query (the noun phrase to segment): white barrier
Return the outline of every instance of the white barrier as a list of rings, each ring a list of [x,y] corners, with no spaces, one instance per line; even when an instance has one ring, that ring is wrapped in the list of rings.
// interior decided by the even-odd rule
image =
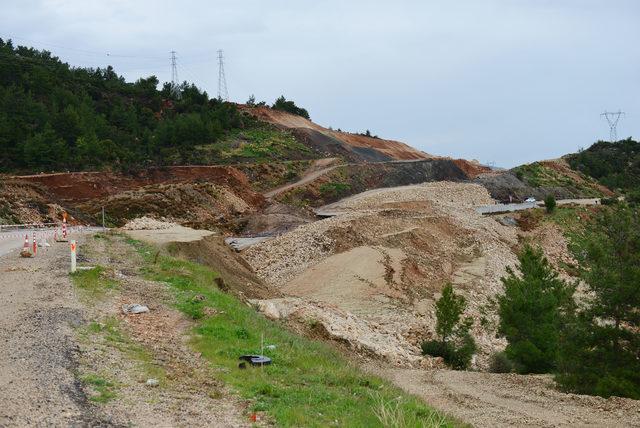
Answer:
[[[9,231],[0,229],[0,240],[10,239],[23,238],[26,232],[31,232],[35,233],[37,237],[41,238],[44,237],[53,236],[56,232],[59,229],[55,227],[51,228],[39,227],[34,228],[30,227],[28,228],[16,229],[12,231]],[[84,228],[84,226],[75,226],[66,228],[68,234],[82,231]],[[16,227],[19,225],[8,225],[11,227]],[[6,230],[6,225],[0,225],[0,227],[4,226]]]

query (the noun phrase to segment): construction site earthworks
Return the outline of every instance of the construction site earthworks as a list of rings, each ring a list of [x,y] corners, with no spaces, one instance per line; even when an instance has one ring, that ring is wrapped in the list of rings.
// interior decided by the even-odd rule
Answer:
[[[353,425],[335,408],[310,413],[304,400],[311,400],[324,410],[330,400],[348,400],[335,389],[355,385],[346,405],[372,409],[357,426],[390,425],[379,410],[398,399],[422,421],[415,426],[640,426],[640,403],[634,399],[597,397],[561,392],[550,375],[491,373],[491,358],[508,344],[498,330],[497,299],[503,289],[501,278],[517,265],[519,252],[527,242],[535,242],[564,279],[575,280],[575,260],[568,247],[566,218],[587,218],[599,209],[598,198],[612,192],[571,169],[562,160],[544,162],[546,182],[531,183],[517,171],[497,171],[476,162],[432,156],[399,142],[327,129],[297,115],[264,107],[238,106],[240,112],[304,146],[307,157],[198,166],[167,166],[120,172],[80,172],[1,176],[0,218],[5,225],[57,223],[66,212],[69,224],[101,226],[78,234],[81,271],[68,276],[66,244],[54,244],[33,259],[18,259],[12,251],[0,258],[3,346],[0,352],[0,425],[179,425],[258,426]],[[424,354],[422,343],[438,338],[436,304],[448,283],[467,303],[464,315],[472,321],[470,332],[477,345],[467,370],[451,370],[442,358]],[[548,194],[578,202],[566,205],[556,216],[543,216],[540,208],[484,216],[477,208]],[[236,359],[243,354],[267,356],[271,366],[248,369]],[[294,395],[294,388],[320,389],[324,397]],[[14,239],[12,233],[0,231],[3,240]],[[29,348],[43,349],[35,355]]]

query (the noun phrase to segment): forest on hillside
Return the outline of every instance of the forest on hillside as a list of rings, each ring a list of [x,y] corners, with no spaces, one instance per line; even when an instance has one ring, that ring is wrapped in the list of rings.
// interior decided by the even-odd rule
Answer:
[[[110,169],[123,171],[151,166],[194,164],[213,161],[211,156],[204,158],[195,146],[207,145],[213,147],[231,131],[244,128],[246,122],[255,122],[241,115],[235,104],[213,98],[193,84],[183,82],[176,91],[170,83],[164,83],[159,90],[160,81],[154,76],[141,78],[134,82],[128,82],[111,67],[93,69],[71,67],[47,51],[21,46],[14,46],[11,40],[0,40],[0,152],[0,172],[41,172]],[[308,116],[306,111],[281,96],[272,107]]]
[[[611,189],[634,193],[640,191],[640,143],[629,138],[615,142],[599,141],[587,149],[565,157],[571,168],[589,175]]]
[[[14,47],[11,41],[0,40],[0,149],[4,155],[0,158],[0,171],[57,171],[61,170],[122,169],[152,165],[198,163],[192,149],[195,144],[216,142],[227,130],[242,126],[242,118],[233,104],[213,99],[194,85],[184,82],[180,87],[180,99],[172,95],[171,83],[166,83],[158,90],[159,81],[154,75],[129,84],[110,67],[93,69],[71,67],[48,52],[20,46]]]

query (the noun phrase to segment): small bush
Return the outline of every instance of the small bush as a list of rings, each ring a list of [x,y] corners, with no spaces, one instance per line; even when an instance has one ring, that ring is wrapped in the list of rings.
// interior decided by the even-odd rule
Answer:
[[[618,199],[614,197],[609,198],[605,197],[603,198],[601,198],[601,204],[604,205],[614,205],[618,203]]]
[[[514,365],[504,352],[497,352],[492,354],[490,358],[490,362],[489,371],[493,373],[509,373],[514,371]]]
[[[549,195],[544,199],[545,207],[547,213],[552,213],[555,209],[557,204],[556,201],[555,197],[553,195]]]
[[[460,338],[459,343],[447,342],[443,342],[436,340],[424,341],[421,346],[424,355],[429,355],[433,357],[441,357],[448,366],[457,370],[463,370],[469,367],[473,355],[476,351],[477,347],[474,340],[470,334],[466,333]]]

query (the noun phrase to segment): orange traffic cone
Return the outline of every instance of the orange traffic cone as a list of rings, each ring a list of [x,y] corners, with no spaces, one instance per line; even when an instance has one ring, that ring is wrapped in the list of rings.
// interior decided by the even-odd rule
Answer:
[[[26,258],[32,257],[33,256],[31,252],[29,247],[29,243],[28,234],[25,234],[25,238],[23,248],[20,253],[20,256]]]

